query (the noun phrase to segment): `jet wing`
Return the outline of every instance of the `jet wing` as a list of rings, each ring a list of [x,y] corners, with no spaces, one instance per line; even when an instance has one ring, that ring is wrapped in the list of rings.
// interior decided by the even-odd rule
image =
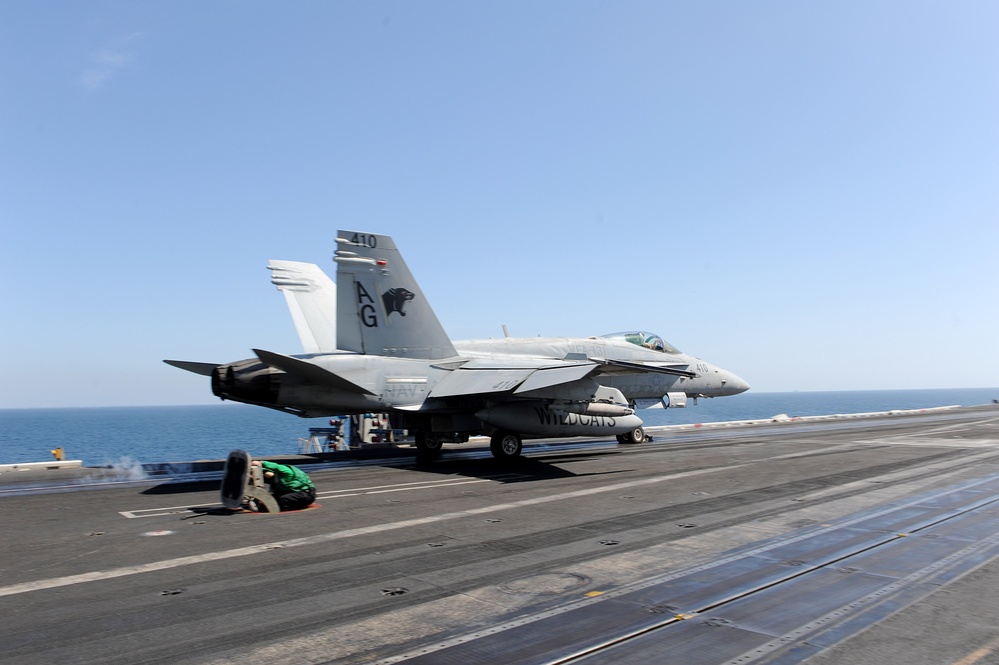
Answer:
[[[576,364],[564,366],[548,366],[537,369],[513,392],[522,393],[571,382],[584,378],[590,375],[597,369],[597,365],[590,363]]]
[[[525,369],[466,369],[462,368],[451,372],[433,387],[428,396],[436,398],[503,392],[509,392],[523,382],[535,370]]]
[[[616,373],[624,374],[649,372],[665,374],[690,378],[694,378],[698,376],[695,372],[687,370],[688,364],[666,365],[656,365],[609,359],[601,359],[591,358],[590,360],[601,365],[601,370],[611,374]]]
[[[593,363],[569,363],[553,364],[546,360],[543,365],[532,361],[515,361],[499,364],[490,360],[472,360],[452,372],[434,386],[428,396],[437,398],[508,392],[522,393],[571,382],[586,377],[598,367]]]

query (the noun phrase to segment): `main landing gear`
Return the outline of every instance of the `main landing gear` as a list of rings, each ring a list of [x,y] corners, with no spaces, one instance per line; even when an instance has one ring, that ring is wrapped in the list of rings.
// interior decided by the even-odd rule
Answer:
[[[499,430],[492,435],[490,443],[490,448],[493,455],[497,460],[504,461],[515,459],[521,454],[522,448],[522,439],[518,434],[507,431]]]
[[[639,426],[623,434],[616,435],[617,441],[622,444],[637,444],[645,442],[646,436],[643,427]]]
[[[417,450],[417,455],[419,459],[426,460],[434,459],[440,455],[442,451],[443,442],[442,438],[431,433],[420,432],[415,435],[415,443]]]
[[[522,451],[522,439],[520,435],[514,432],[500,430],[491,435],[490,446],[491,453],[497,460],[504,461],[512,460],[520,456]],[[415,436],[415,446],[417,450],[417,459],[421,461],[430,461],[440,456],[443,444],[447,436],[428,432],[417,432]]]

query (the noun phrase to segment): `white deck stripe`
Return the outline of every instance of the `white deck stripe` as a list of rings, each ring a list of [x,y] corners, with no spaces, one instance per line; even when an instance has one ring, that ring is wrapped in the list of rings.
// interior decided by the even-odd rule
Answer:
[[[196,555],[107,570],[39,580],[0,587],[0,597],[152,572],[185,566],[253,555],[280,548],[284,549],[318,544],[400,529],[541,504],[572,499],[584,496],[616,491],[688,477],[738,469],[755,463],[750,462],[697,470],[620,483],[485,507],[351,529],[306,537]]]

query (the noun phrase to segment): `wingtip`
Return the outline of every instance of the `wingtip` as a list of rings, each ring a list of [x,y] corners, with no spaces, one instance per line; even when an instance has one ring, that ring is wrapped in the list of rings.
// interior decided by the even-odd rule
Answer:
[[[206,363],[187,361],[163,359],[163,362],[174,367],[197,374],[207,376],[211,376],[214,371],[219,365],[218,363]]]

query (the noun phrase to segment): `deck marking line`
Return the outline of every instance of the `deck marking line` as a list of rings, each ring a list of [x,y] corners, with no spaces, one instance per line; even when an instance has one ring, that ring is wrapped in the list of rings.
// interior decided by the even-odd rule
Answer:
[[[866,595],[792,630],[729,661],[724,665],[741,665],[768,655],[793,642],[800,640],[843,617],[854,616],[868,607],[878,605],[891,599],[895,593],[904,588],[916,583],[949,566],[957,564],[978,552],[999,544],[999,532],[989,536],[943,558]],[[975,662],[989,653],[979,654],[984,648],[969,655],[969,657],[977,655],[977,659],[969,662]],[[855,632],[831,646],[840,644],[856,634]],[[973,569],[986,565],[987,561],[977,565]],[[931,594],[932,590],[927,590],[923,597]],[[821,650],[825,651],[832,647],[826,647]]]
[[[659,483],[682,478],[738,469],[753,463],[743,463],[678,473],[598,487],[455,512],[410,519],[306,537],[196,555],[107,570],[39,580],[0,587],[0,596],[6,596],[169,569],[183,566],[235,558],[283,549],[326,543],[339,540],[489,513],[615,491]]]
[[[999,646],[999,638],[993,640],[986,645],[969,654],[960,660],[951,665],[974,665],[987,656],[992,654]]]
[[[474,483],[490,482],[497,479],[522,477],[524,474],[504,474],[497,476],[490,476],[472,480],[459,478],[436,481],[424,481],[417,483],[405,483],[364,488],[356,488],[337,490],[329,490],[317,493],[317,498],[332,499],[353,496],[425,489],[441,488]],[[214,509],[218,508],[221,504],[191,504],[191,505],[119,511],[119,514],[126,518],[133,519],[174,515],[181,512],[195,512],[191,508]]]
[[[526,617],[520,617],[507,623],[491,626],[489,633],[494,634],[569,612],[579,608],[632,593],[637,590],[653,587],[664,582],[692,575],[810,538],[842,529],[867,520],[995,481],[999,478],[998,473],[960,484],[929,495],[919,495],[901,503],[890,503],[873,512],[862,511],[847,519],[817,530],[805,529],[798,535],[773,539],[760,546],[745,550],[739,550],[735,553],[688,568],[683,568],[639,582],[623,586],[596,597],[592,597],[570,603]],[[484,636],[476,632],[457,636],[437,643],[427,644],[413,651],[378,660],[376,665],[390,665],[422,655],[442,650]],[[994,497],[965,506],[968,512],[993,502]],[[737,595],[720,602],[730,602],[736,599]],[[666,623],[675,621],[671,617]]]

